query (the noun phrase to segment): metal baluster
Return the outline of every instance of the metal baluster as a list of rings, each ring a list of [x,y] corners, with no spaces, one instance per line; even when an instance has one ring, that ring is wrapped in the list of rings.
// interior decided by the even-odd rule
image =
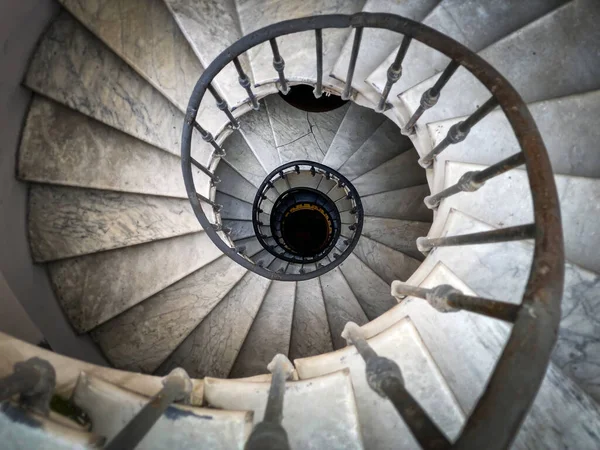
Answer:
[[[316,49],[316,60],[317,80],[316,85],[313,92],[316,98],[320,98],[322,94],[323,68],[323,50],[322,29],[315,29]]]
[[[460,235],[435,238],[419,237],[416,241],[417,248],[425,255],[435,247],[486,244],[520,240],[531,239],[535,238],[536,228],[535,224],[527,224],[512,227],[508,227],[489,231]]]
[[[218,204],[211,200],[196,192],[196,196],[199,201],[206,203],[212,206],[215,212],[219,212],[222,209],[223,205]]]
[[[289,92],[289,87],[286,79],[284,73],[285,62],[280,54],[277,42],[275,38],[269,40],[273,55],[273,67],[277,72],[279,77],[280,87],[280,92],[285,95]]]
[[[201,125],[194,121],[193,126],[198,130],[201,135],[203,140],[211,144],[215,151],[214,153],[216,157],[221,157],[225,156],[225,152],[221,146],[216,142],[212,134],[208,131],[204,129]]]
[[[189,401],[190,395],[192,391],[192,382],[183,368],[176,368],[168,375],[163,380],[163,389],[151,399],[136,415],[112,440],[105,448],[108,450],[132,449],[136,447],[171,404],[177,401]]]
[[[449,80],[454,73],[459,68],[459,63],[454,60],[452,60],[445,69],[432,88],[429,89],[423,93],[420,101],[420,105],[409,121],[406,125],[403,131],[406,134],[414,134],[414,127],[417,121],[426,110],[434,106],[438,101],[441,90]]]
[[[387,82],[382,94],[377,108],[377,112],[384,112],[386,109],[386,102],[392,87],[400,78],[402,74],[402,63],[413,37],[405,35],[402,41],[394,61],[387,70]]]
[[[461,291],[456,289],[449,285],[440,285],[432,289],[428,289],[409,285],[401,281],[396,280],[392,282],[391,289],[392,295],[400,300],[407,296],[417,297],[426,300],[432,307],[441,312],[455,312],[460,310],[464,310],[512,323],[516,320],[517,315],[520,309],[520,305],[507,303],[489,299],[464,295]]]
[[[209,84],[208,89],[211,94],[215,98],[217,107],[226,114],[230,122],[231,126],[235,129],[239,129],[240,125],[236,118],[233,115],[226,101],[223,99],[212,85],[213,84]]]
[[[348,68],[346,79],[346,84],[341,96],[342,100],[349,100],[352,94],[352,86],[351,86],[361,42],[363,29],[362,27],[356,27],[355,30],[353,45],[351,52],[351,56]]]
[[[365,362],[366,368],[366,378],[370,387],[379,395],[390,400],[416,439],[423,449],[443,449],[450,448],[451,444],[423,409],[405,388],[403,379],[400,369],[396,363],[390,359],[378,356],[366,340],[364,332],[358,325],[348,321],[341,335],[350,345],[354,345]]]
[[[212,185],[216,185],[217,184],[221,181],[218,176],[217,176],[207,168],[193,158],[190,158],[191,163],[210,178],[211,180]]]
[[[238,58],[236,57],[233,62],[238,73],[239,78],[238,79],[239,83],[246,91],[252,104],[252,108],[255,110],[259,110],[260,106],[251,88],[251,84],[249,79],[247,75],[246,75]]]
[[[50,410],[50,402],[56,383],[56,373],[54,367],[47,361],[38,357],[33,357],[27,360],[15,363],[13,367],[13,373],[1,379],[0,380],[0,402],[6,401],[19,394],[19,403],[43,415],[48,415]]]
[[[487,101],[465,120],[453,125],[449,130],[446,137],[430,152],[418,160],[418,163],[424,168],[428,168],[432,165],[434,158],[449,146],[461,142],[466,138],[473,126],[481,120],[498,105],[498,101],[493,97],[492,97]]]
[[[519,152],[483,170],[466,172],[459,180],[456,184],[445,189],[434,195],[424,197],[424,204],[430,209],[434,209],[438,207],[441,200],[461,192],[473,192],[477,190],[482,186],[490,179],[502,174],[519,166],[525,163],[524,154]]]

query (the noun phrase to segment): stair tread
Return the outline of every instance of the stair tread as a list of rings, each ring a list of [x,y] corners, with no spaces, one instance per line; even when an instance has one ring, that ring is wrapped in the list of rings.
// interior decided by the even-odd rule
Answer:
[[[252,220],[252,204],[238,199],[222,192],[217,191],[215,198],[215,202],[223,206],[220,212],[221,219]]]
[[[347,370],[307,380],[287,382],[283,402],[283,418],[282,425],[286,430],[291,448],[303,449],[308,448],[337,449],[362,449],[363,447],[352,384]],[[207,402],[216,408],[250,410],[254,412],[254,424],[263,420],[270,383],[205,378],[205,397]]]
[[[257,111],[251,110],[240,119],[240,131],[249,146],[264,169],[266,173],[270,173],[282,164],[277,150],[269,115],[266,107],[264,101],[261,101],[261,108]]]
[[[247,180],[229,165],[226,163],[220,163],[214,173],[222,180],[217,186],[218,191],[222,192],[228,195],[251,204],[253,204],[256,193],[256,187]],[[271,201],[272,202],[276,200],[276,197],[272,190],[268,190],[266,194],[268,198],[265,202]]]
[[[230,373],[228,377],[237,378],[258,375],[267,373],[267,366],[272,360],[276,354],[288,355],[295,299],[296,283],[292,282],[272,281],[261,306],[242,346]]]
[[[239,131],[235,131],[223,142],[223,147],[226,152],[225,160],[239,173],[254,186],[259,187],[265,178],[267,173],[262,166],[250,147],[246,142],[243,135]],[[245,116],[239,119],[244,120]]]
[[[416,239],[422,236],[426,236],[432,224],[427,222],[411,221],[385,218],[368,216],[364,218],[362,235],[387,246],[393,249],[404,253],[416,259],[423,259],[423,255],[418,250],[416,246]]]
[[[140,448],[184,448],[192,445],[205,448],[220,449],[243,448],[251,431],[252,413],[248,411],[226,411],[172,404],[156,422],[138,444]],[[73,401],[90,416],[96,433],[106,437],[109,442],[124,428],[149,401],[149,399],[82,372],[73,395]]]
[[[246,256],[252,257],[263,250],[262,244],[259,241],[255,236],[243,239],[235,241],[236,247],[244,247]]]
[[[364,209],[365,216],[373,216],[393,219],[406,220],[413,220],[427,222],[431,222],[433,213],[424,205],[423,200],[430,192],[427,184],[420,185],[382,193],[361,197],[361,201]]]
[[[59,301],[74,328],[81,333],[88,331],[177,281],[218,257],[221,253],[204,232],[200,232],[154,242],[48,263],[50,277]],[[204,252],[198,252],[197,248],[203,248]]]
[[[223,226],[230,229],[229,235],[232,240],[236,240],[243,239],[255,236],[252,220],[239,220],[223,219],[222,222]]]
[[[464,415],[417,331],[409,319],[405,319],[369,340],[369,344],[378,355],[394,360],[400,367],[406,388],[446,435],[452,440],[458,435],[465,419]],[[364,362],[353,345],[337,351],[309,358],[294,360],[300,379],[312,380],[316,377],[346,368],[350,370],[357,404],[359,419],[366,448],[372,449],[395,448],[417,448],[418,444],[399,414],[390,402],[373,391],[367,383]]]
[[[156,374],[166,374],[176,367],[183,367],[191,376],[198,377],[212,376],[227,377],[232,367],[263,300],[265,294],[271,281],[249,271],[227,294],[156,370]]]

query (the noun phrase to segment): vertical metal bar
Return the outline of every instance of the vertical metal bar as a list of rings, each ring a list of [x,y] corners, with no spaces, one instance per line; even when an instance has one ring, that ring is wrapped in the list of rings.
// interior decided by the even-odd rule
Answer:
[[[238,73],[239,78],[238,79],[239,83],[247,92],[253,108],[255,110],[259,110],[260,106],[251,88],[251,84],[249,78],[245,73],[240,62],[238,57],[233,59],[234,65]]]
[[[284,72],[285,62],[280,53],[277,42],[275,38],[269,40],[270,44],[273,54],[273,67],[277,72],[279,77],[280,89],[281,93],[285,95],[289,92],[289,87],[286,80]]]
[[[315,29],[316,49],[316,62],[317,80],[315,88],[313,92],[316,98],[320,98],[322,94],[323,70],[323,50],[322,29]]]
[[[221,210],[222,206],[205,197],[198,193],[196,193],[196,197],[197,197],[199,201],[206,203],[212,206],[215,212],[219,212]]]
[[[219,157],[225,156],[225,152],[222,147],[218,144],[211,133],[195,121],[193,123],[194,128],[200,133],[203,140],[211,144],[215,151],[214,154]]]
[[[217,107],[226,114],[230,122],[231,126],[235,129],[239,129],[240,125],[236,118],[233,115],[226,101],[221,97],[212,84],[208,84],[208,89],[212,95],[215,99]]]
[[[349,100],[351,96],[352,92],[352,82],[353,78],[358,55],[360,49],[360,45],[362,37],[363,28],[358,26],[355,30],[353,45],[351,52],[351,55],[346,78],[346,84],[341,96],[342,100]]]
[[[396,55],[395,59],[388,69],[387,74],[387,81],[382,93],[377,109],[378,112],[382,112],[386,110],[386,102],[392,87],[400,78],[402,74],[402,63],[412,40],[412,36],[404,35],[402,42]]]
[[[217,185],[220,181],[219,177],[218,177],[212,172],[196,160],[194,158],[190,158],[192,165],[193,165],[205,174],[210,178],[213,185]]]
[[[0,380],[0,402],[8,400],[19,393],[19,402],[25,406],[34,410],[40,414],[47,415],[50,409],[49,405],[56,383],[56,373],[54,367],[47,361],[38,357],[33,357],[27,360],[15,363],[13,367],[13,373],[1,379]]]

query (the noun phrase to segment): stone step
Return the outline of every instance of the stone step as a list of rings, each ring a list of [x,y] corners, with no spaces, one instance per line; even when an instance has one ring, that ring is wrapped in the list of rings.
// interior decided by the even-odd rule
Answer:
[[[253,204],[257,189],[256,187],[247,180],[228,164],[226,162],[219,164],[215,172],[221,181],[217,186],[218,191],[248,203]],[[274,202],[277,197],[273,191],[274,190],[268,190],[266,194],[268,198],[265,202]],[[272,203],[268,209],[269,211],[272,207]]]
[[[258,253],[255,255],[251,257],[254,262],[262,267],[270,267],[271,263],[275,260],[275,256],[270,253],[266,250],[263,250]]]
[[[220,301],[229,293],[245,274],[246,270],[224,255],[216,260],[94,329],[91,334],[106,356],[116,368],[138,372],[152,373],[201,322]]]
[[[438,209],[434,223],[430,231],[430,236],[438,235],[450,210],[456,209],[481,220],[497,228],[514,226],[533,222],[532,199],[527,175],[524,170],[512,170],[489,181],[475,193],[461,193],[444,200]],[[600,263],[595,250],[600,244],[600,235],[597,228],[597,222],[589,218],[600,218],[600,206],[597,202],[589,200],[600,198],[600,179],[577,177],[557,174],[554,178],[558,192],[561,208],[562,225],[565,247],[565,256],[569,261],[600,274]],[[468,171],[483,170],[486,166],[446,161],[444,187],[454,185],[462,175]]]
[[[394,360],[400,367],[406,388],[437,425],[451,441],[457,437],[465,418],[464,414],[413,324],[406,318],[378,335],[369,339],[369,344],[378,355]],[[381,397],[371,389],[367,383],[364,362],[353,345],[337,351],[309,358],[294,360],[300,378],[307,381],[312,380],[323,375],[349,368],[352,379],[362,433],[366,448],[373,449],[404,448],[418,448],[419,446],[406,425],[390,401]]]
[[[191,376],[198,377],[212,376],[227,377],[261,305],[271,281],[253,273],[248,272],[223,299],[182,342],[156,370],[156,374],[166,374],[176,367],[183,367]]]
[[[273,281],[266,294],[262,304],[245,340],[229,375],[232,378],[248,377],[267,373],[267,367],[277,353],[287,355],[289,350],[296,291],[296,282]]]
[[[205,233],[200,232],[144,244],[57,261],[48,264],[49,274],[58,299],[72,326],[80,333],[88,331],[160,291],[217,258],[221,253]]]
[[[239,240],[235,241],[236,248],[245,248],[245,255],[250,256],[248,257],[253,257],[264,249],[258,239],[254,235],[253,237]]]
[[[215,199],[215,203],[222,205],[223,207],[220,211],[220,215],[222,219],[252,220],[252,204],[238,199],[222,192],[217,191]]]
[[[504,76],[528,103],[600,89],[600,65],[588,65],[587,61],[595,60],[600,42],[600,31],[596,25],[600,19],[600,5],[594,0],[575,0],[522,28],[483,50],[478,54],[483,58]],[[472,75],[460,67],[444,88],[436,105],[425,113],[420,121],[421,124],[471,114],[490,97],[489,91]],[[413,113],[418,107],[422,93],[434,84],[438,75],[422,82],[404,93],[401,98],[407,116]],[[564,70],[554,70],[560,66]]]
[[[333,350],[332,340],[327,319],[327,313],[325,308],[321,286],[317,277],[313,279],[297,282],[296,293],[296,300],[294,309],[289,352],[290,359],[306,357],[328,352]]]
[[[423,21],[424,24],[441,32],[476,52],[481,50],[565,3],[568,0],[535,0],[524,3],[518,0],[490,0],[480,1],[475,4],[458,0],[442,0],[427,16]],[[395,107],[401,106],[398,96],[408,89],[439,72],[443,71],[449,61],[445,55],[413,39],[403,62],[403,72],[398,82],[394,84],[387,99]],[[378,93],[382,93],[387,81],[387,70],[395,59],[399,46],[396,46],[376,69],[369,74],[366,80],[370,87]]]
[[[61,259],[140,244],[201,231],[202,228],[196,218],[187,199],[179,199],[65,187],[33,185],[30,190],[28,224],[30,245],[34,261],[39,262]]]
[[[252,110],[240,117],[240,132],[262,166],[266,173],[270,173],[282,164],[277,151],[269,116],[264,100],[262,99],[260,109],[257,111]]]
[[[419,265],[420,261],[413,258],[403,253],[388,247],[376,241],[370,239],[362,235],[353,252],[358,258],[370,268],[389,285],[393,281],[397,279],[405,280],[409,278]]]
[[[231,229],[228,233],[231,239],[235,241],[236,240],[243,239],[255,236],[255,234],[252,221],[246,220],[231,220],[227,219],[222,221],[224,227]]]
[[[268,174],[259,161],[246,141],[242,133],[236,130],[231,133],[223,143],[223,147],[226,153],[224,160],[248,181],[258,188]],[[243,120],[244,116],[239,120]]]
[[[416,239],[422,236],[426,236],[432,223],[424,222],[399,220],[368,216],[364,218],[362,235],[396,250],[404,253],[416,259],[422,260],[423,256],[418,250],[416,246]]]
[[[283,404],[283,418],[282,425],[287,432],[290,448],[303,449],[313,448],[326,449],[362,449],[363,445],[353,389],[349,374],[346,370],[307,380],[293,381],[287,382]],[[205,378],[205,400],[214,407],[225,409],[240,409],[254,411],[254,424],[263,420],[270,384],[266,382],[253,382]]]
[[[361,197],[361,200],[364,210],[366,216],[403,220],[412,220],[426,222],[432,222],[433,213],[424,205],[423,201],[424,197],[430,194],[429,188],[427,184],[420,185],[382,193]]]
[[[215,449],[242,449],[251,431],[253,414],[249,411],[224,411],[173,404],[165,411],[139,443],[139,448],[184,448],[191,445]],[[149,399],[82,372],[73,395],[73,402],[88,414],[92,421],[94,432],[105,437],[109,443],[135,416],[148,403]]]

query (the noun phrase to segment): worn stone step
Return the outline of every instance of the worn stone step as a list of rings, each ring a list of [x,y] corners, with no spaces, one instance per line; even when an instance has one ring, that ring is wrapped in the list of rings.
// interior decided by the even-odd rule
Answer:
[[[361,197],[363,208],[366,216],[371,216],[402,220],[411,220],[427,222],[431,222],[433,214],[423,203],[424,197],[430,194],[429,188],[427,184],[423,184],[417,186],[409,187],[397,190]]]
[[[240,119],[240,132],[262,166],[266,173],[270,173],[282,164],[277,150],[269,117],[269,115],[263,99],[260,108],[257,112],[253,110],[243,115]]]
[[[255,155],[242,134],[238,131],[234,131],[223,143],[223,147],[226,153],[225,160],[230,165],[241,175],[252,184],[258,188],[267,175],[267,173]],[[245,115],[240,119],[244,120]]]
[[[218,191],[222,192],[228,195],[251,204],[253,204],[257,189],[256,187],[225,162],[218,165],[215,173],[221,181],[217,186]],[[265,202],[274,202],[276,200],[276,196],[272,190],[268,190],[266,194],[268,198]],[[272,203],[270,205],[272,208]]]
[[[423,256],[418,250],[416,246],[416,239],[422,236],[426,236],[431,226],[430,222],[409,221],[383,218],[370,216],[364,218],[362,235],[396,250],[404,253],[416,259],[422,260]]]
[[[404,280],[409,278],[419,265],[420,261],[401,252],[397,251],[378,242],[370,239],[362,235],[353,252],[359,259],[369,267],[388,284],[397,279]]]
[[[234,220],[226,219],[222,221],[224,227],[226,227],[230,230],[228,233],[231,239],[235,241],[236,240],[243,239],[255,236],[255,234],[252,221],[246,220]]]
[[[220,211],[220,215],[222,219],[252,220],[252,204],[238,199],[222,192],[217,191],[215,199],[215,203],[222,205],[223,207]]]

